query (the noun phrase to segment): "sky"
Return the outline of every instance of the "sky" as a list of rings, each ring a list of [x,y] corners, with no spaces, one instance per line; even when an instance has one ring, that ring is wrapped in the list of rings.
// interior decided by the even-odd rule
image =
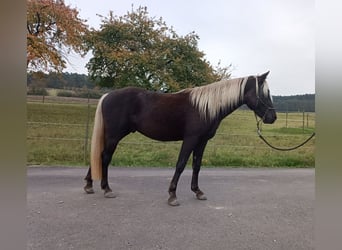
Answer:
[[[108,16],[109,11],[113,11],[114,15],[121,16],[132,10],[142,6],[146,6],[150,17],[162,17],[168,27],[172,26],[178,35],[185,35],[193,31],[199,36],[198,48],[205,53],[205,57],[214,67],[219,61],[223,67],[232,64],[232,77],[241,77],[261,74],[269,70],[268,83],[272,95],[286,95],[309,94],[315,93],[315,30],[315,0],[213,0],[209,1],[193,0],[177,0],[169,1],[147,0],[136,1],[122,0],[65,0],[65,3],[78,10],[81,18],[86,19],[89,26],[98,30],[102,19],[97,15]],[[68,58],[69,62],[66,72],[88,73],[85,65],[91,57],[91,52],[84,58],[72,53]]]

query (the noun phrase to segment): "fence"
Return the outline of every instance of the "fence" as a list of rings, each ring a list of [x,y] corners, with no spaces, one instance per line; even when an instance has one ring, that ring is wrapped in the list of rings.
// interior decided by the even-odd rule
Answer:
[[[69,97],[49,96],[39,95],[27,95],[27,102],[44,103],[50,103],[69,104],[80,104],[87,105],[88,103],[91,104],[97,104],[98,100],[98,99],[85,98]]]
[[[39,164],[88,165],[91,133],[93,125],[93,119],[96,106],[98,100],[82,98],[27,96],[28,106],[27,136],[28,146],[28,164]],[[247,153],[255,150],[264,152],[271,149],[259,142],[255,132],[255,125],[254,114],[249,111],[238,111],[229,116],[222,123],[216,135],[207,148],[211,160],[208,164],[215,165],[216,158],[220,155],[220,151],[232,155],[236,154],[244,157]],[[174,164],[179,150],[180,142],[163,143],[147,139],[140,135],[135,134],[120,142],[121,153],[115,157],[117,165],[123,164],[127,165],[158,164],[170,165]],[[304,112],[299,113],[279,113],[276,125],[263,126],[267,136],[271,137],[279,143],[288,143],[300,140],[315,128],[315,114]],[[305,163],[313,165],[313,153],[314,143],[307,146],[305,152],[309,154],[300,156],[310,158],[312,163]],[[226,159],[216,164],[226,163]]]

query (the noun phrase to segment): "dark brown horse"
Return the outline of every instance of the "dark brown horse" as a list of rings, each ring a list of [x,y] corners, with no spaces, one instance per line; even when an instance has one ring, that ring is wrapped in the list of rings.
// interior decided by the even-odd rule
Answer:
[[[110,92],[101,98],[97,107],[91,147],[91,166],[85,179],[87,183],[84,189],[88,193],[93,193],[93,180],[101,179],[101,187],[104,191],[105,197],[115,197],[108,183],[108,166],[111,161],[114,152],[120,140],[130,133],[137,131],[153,139],[163,141],[174,141],[183,140],[174,175],[170,183],[168,204],[172,206],[179,205],[176,195],[177,184],[191,153],[193,154],[193,172],[191,184],[191,189],[199,200],[207,200],[205,195],[198,186],[198,179],[203,153],[209,139],[213,137],[222,119],[245,103],[265,123],[273,123],[276,119],[276,113],[273,107],[272,99],[266,81],[268,72],[259,76],[250,76],[228,80],[224,80],[203,86],[183,90],[176,93],[159,93],[133,87],[128,87]]]

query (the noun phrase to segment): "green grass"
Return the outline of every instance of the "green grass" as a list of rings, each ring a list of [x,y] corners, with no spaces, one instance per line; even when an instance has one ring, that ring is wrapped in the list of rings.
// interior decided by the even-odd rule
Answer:
[[[87,135],[88,106],[80,104],[69,104],[27,103],[27,164],[32,165],[88,165],[89,159],[90,140],[85,144],[86,134],[90,139],[96,105],[89,106],[89,126]],[[294,151],[286,152],[275,151],[266,146],[258,137],[256,133],[256,124],[253,112],[238,110],[223,120],[214,138],[210,140],[203,157],[203,165],[209,167],[215,166],[250,167],[314,167],[314,139],[304,146]],[[138,133],[134,133],[124,138],[120,143],[113,157],[112,165],[119,166],[174,166],[181,146],[181,142],[160,142],[149,139]],[[311,113],[305,119],[305,126],[303,130],[303,113],[289,113],[286,129],[285,114],[278,113],[278,119],[275,124],[262,126],[262,131],[265,137],[273,144],[279,147],[291,147],[304,141],[315,129],[315,114]]]

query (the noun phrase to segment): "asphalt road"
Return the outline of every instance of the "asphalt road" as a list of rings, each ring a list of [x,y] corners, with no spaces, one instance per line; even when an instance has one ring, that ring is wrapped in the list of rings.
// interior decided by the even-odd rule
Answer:
[[[27,249],[64,249],[98,250],[121,249],[152,250],[156,249],[189,250],[211,249],[216,250],[225,249],[238,250],[242,249],[261,250],[287,249],[286,250],[314,249],[314,169],[203,169],[200,174],[199,185],[209,199],[205,201],[198,201],[190,190],[191,170],[186,170],[181,177],[178,187],[178,199],[181,205],[177,207],[167,206],[167,189],[174,169],[142,168],[123,168],[111,167],[109,173],[109,182],[117,197],[113,199],[104,198],[98,182],[94,182],[95,194],[85,194],[83,190],[84,183],[83,178],[86,173],[86,168],[48,167],[28,167],[27,174]]]

